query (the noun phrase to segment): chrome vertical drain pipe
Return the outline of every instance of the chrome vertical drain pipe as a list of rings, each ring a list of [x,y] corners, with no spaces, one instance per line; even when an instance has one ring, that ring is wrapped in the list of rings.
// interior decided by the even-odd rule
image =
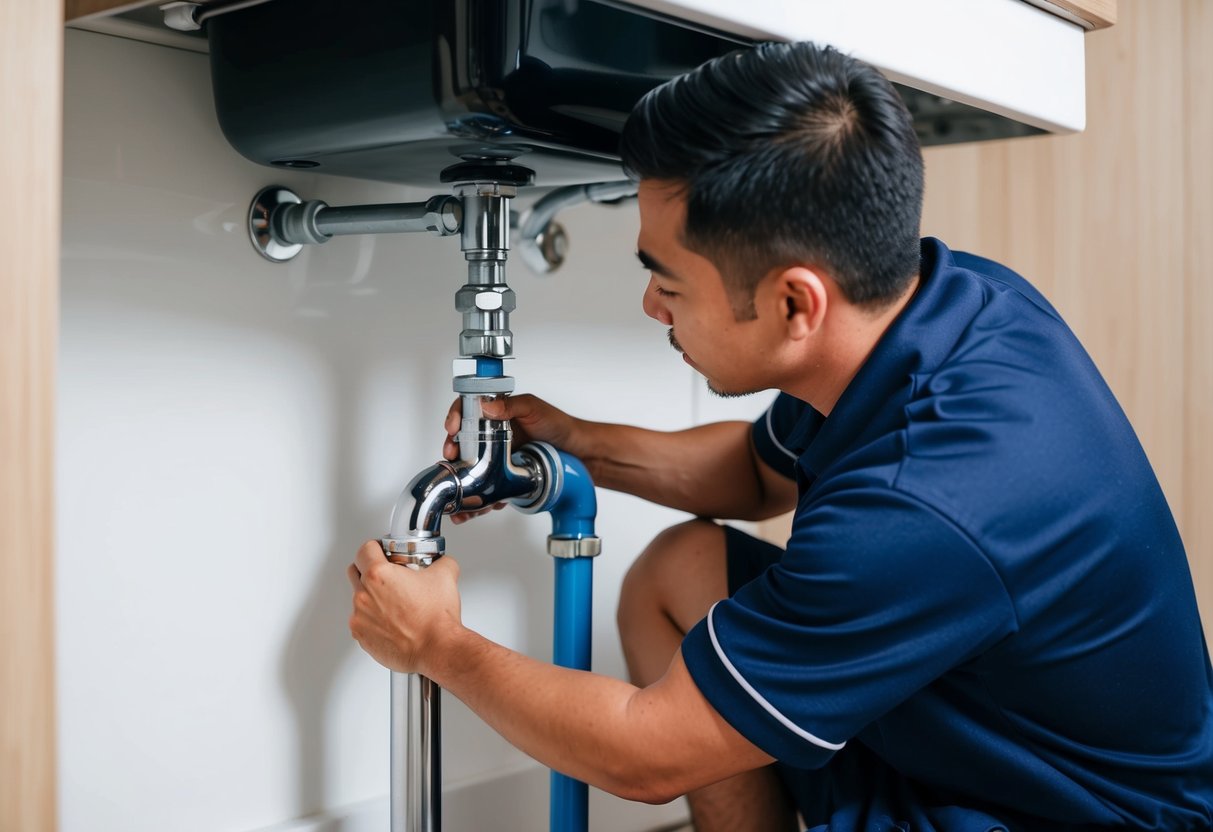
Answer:
[[[511,459],[511,430],[508,422],[483,418],[483,399],[513,392],[513,379],[504,374],[504,359],[513,355],[509,316],[515,305],[514,294],[505,281],[505,263],[509,250],[510,204],[517,185],[479,179],[455,182],[455,190],[462,205],[461,248],[467,261],[468,281],[456,294],[455,307],[462,315],[463,328],[459,336],[459,355],[476,361],[474,372],[454,377],[453,388],[462,397],[463,420],[458,438],[460,453],[457,461],[441,461],[417,474],[401,494],[393,510],[389,533],[381,540],[387,559],[409,568],[423,569],[445,553],[445,541],[441,534],[441,517],[465,507],[507,501],[526,507],[546,497],[543,468],[535,454],[520,453]],[[391,832],[441,832],[441,772],[440,687],[421,675],[391,673]]]
[[[390,829],[394,832],[439,832],[441,828],[441,784],[440,687],[422,675],[391,672],[391,772]]]

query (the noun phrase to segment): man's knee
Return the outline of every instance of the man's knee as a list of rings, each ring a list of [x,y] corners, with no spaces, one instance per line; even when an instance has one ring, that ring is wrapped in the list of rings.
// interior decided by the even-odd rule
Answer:
[[[727,595],[727,578],[725,572],[725,534],[721,527],[709,520],[695,519],[666,529],[657,535],[632,564],[623,581],[617,615],[621,631],[627,623],[658,612],[672,619],[684,632],[706,613],[711,604]]]

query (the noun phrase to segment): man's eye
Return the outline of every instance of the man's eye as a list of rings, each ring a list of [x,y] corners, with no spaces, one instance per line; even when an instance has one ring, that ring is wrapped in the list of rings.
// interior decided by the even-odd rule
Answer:
[[[659,286],[655,286],[654,290],[657,295],[661,297],[673,297],[677,296],[677,293],[669,291]]]

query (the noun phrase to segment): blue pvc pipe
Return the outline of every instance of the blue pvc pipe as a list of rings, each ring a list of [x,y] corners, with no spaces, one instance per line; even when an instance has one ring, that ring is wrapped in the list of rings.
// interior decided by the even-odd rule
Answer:
[[[593,572],[593,558],[555,558],[555,623],[553,660],[560,667],[589,670],[591,661],[591,623]]]
[[[476,357],[476,375],[483,377],[501,377],[504,373],[504,364],[502,359],[486,357]]]
[[[593,559],[589,557],[567,558],[556,557],[554,561],[555,570],[554,641],[553,658],[556,665],[573,669],[589,670],[591,661]],[[592,480],[580,459],[558,453],[554,461],[563,473],[561,490],[549,498],[550,505],[543,508],[551,512],[553,537],[577,539],[595,534],[596,497]],[[550,788],[550,832],[585,832],[588,828],[588,790],[586,784],[552,770]]]
[[[593,558],[555,558],[555,593],[554,662],[559,666],[583,670],[589,670],[591,659],[591,621],[593,574]],[[588,790],[586,784],[553,770],[550,779],[550,831],[555,832],[585,832],[588,827]]]
[[[575,539],[594,535],[594,522],[596,514],[596,498],[593,481],[583,463],[575,457],[561,453],[555,463],[562,466],[563,482],[559,493],[550,498],[552,506],[544,509],[551,512],[553,524],[552,536]]]

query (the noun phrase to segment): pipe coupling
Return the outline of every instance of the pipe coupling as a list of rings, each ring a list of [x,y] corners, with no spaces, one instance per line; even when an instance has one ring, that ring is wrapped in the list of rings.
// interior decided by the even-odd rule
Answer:
[[[563,470],[558,461],[558,453],[549,443],[533,442],[525,445],[511,456],[514,463],[527,469],[533,481],[538,484],[534,494],[527,497],[511,500],[517,510],[525,514],[537,514],[551,509],[554,497],[563,491]]]
[[[445,539],[441,536],[428,537],[382,538],[380,541],[388,560],[394,563],[415,568],[426,568],[437,558],[443,556],[445,549]]]
[[[575,558],[596,557],[601,553],[601,538],[597,536],[587,536],[579,538],[566,538],[549,536],[547,540],[547,548],[548,554],[554,557],[569,559]]]
[[[282,204],[273,211],[270,217],[270,231],[275,240],[284,245],[297,244],[322,244],[331,239],[331,235],[320,230],[317,220],[318,216],[330,207],[323,200],[310,200],[301,202]]]

